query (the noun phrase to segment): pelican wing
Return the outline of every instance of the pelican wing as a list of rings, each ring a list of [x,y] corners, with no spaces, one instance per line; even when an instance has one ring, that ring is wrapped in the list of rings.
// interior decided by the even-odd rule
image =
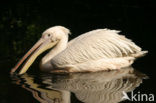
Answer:
[[[71,64],[80,63],[91,60],[97,60],[103,58],[116,58],[121,57],[132,56],[140,52],[141,52],[141,48],[139,47],[129,39],[125,38],[125,36],[117,34],[121,31],[119,31],[106,29],[96,29],[98,30],[94,30],[81,35],[74,39],[69,42],[67,48],[59,54],[58,55],[54,57],[52,61],[55,63],[58,63],[62,65],[65,64]]]

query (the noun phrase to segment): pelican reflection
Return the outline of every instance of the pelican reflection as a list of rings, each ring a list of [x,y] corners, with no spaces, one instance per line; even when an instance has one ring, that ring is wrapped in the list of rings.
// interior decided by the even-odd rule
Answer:
[[[122,99],[123,95],[123,91],[127,93],[128,92],[132,91],[142,83],[143,79],[147,78],[148,77],[144,74],[137,71],[131,67],[126,67],[128,68],[124,68],[117,71],[105,71],[89,73],[81,73],[61,74],[41,74],[38,76],[31,75],[25,74],[15,79],[16,84],[17,84],[29,91],[32,92],[33,97],[36,98],[39,102],[44,103],[72,103],[71,98],[71,93],[73,93],[79,101],[86,103],[117,103],[123,101]]]

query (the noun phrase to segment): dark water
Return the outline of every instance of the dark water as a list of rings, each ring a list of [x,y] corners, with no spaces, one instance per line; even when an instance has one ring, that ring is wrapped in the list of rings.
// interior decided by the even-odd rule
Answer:
[[[155,57],[156,59],[155,50],[155,26],[156,18],[155,14],[156,6],[155,0],[104,0],[98,1],[74,0],[70,1],[48,0],[40,1],[42,0],[35,0],[31,1],[25,0],[17,1],[19,0],[14,0],[9,2],[1,2],[0,5],[0,70],[0,103],[39,103],[40,100],[44,103],[57,103],[63,101],[69,101],[72,103],[79,103],[83,102],[92,103],[109,103],[108,100],[116,103],[120,101],[123,103],[144,103],[142,102],[149,103],[149,101],[144,100],[144,101],[121,101],[121,96],[123,91],[128,92],[129,97],[134,89],[134,94],[137,94],[137,100],[139,100],[139,96],[146,93],[149,100],[150,94],[156,95],[155,80],[156,82]],[[82,73],[65,75],[51,74],[44,74],[39,71],[38,66],[40,59],[44,56],[42,55],[37,59],[29,70],[28,73],[21,76],[10,76],[9,72],[16,63],[25,52],[38,40],[44,30],[55,25],[61,25],[66,27],[71,30],[70,40],[83,33],[94,29],[101,28],[108,28],[112,29],[121,30],[121,34],[123,34],[127,37],[131,39],[144,50],[148,50],[149,52],[146,56],[135,61],[136,62],[132,65],[134,69],[129,70],[128,68],[124,70],[119,71],[105,72],[94,73],[88,74]],[[146,75],[148,78],[145,79]]]
[[[147,79],[148,77],[144,74],[135,70],[135,69],[131,67],[127,67],[117,71],[106,71],[91,73],[81,73],[61,74],[48,74],[44,73],[34,74],[27,74],[27,73],[21,76],[17,76],[15,75],[10,78],[12,79],[14,84],[16,84],[20,91],[20,89],[22,89],[28,92],[29,92],[34,100],[43,103],[73,103],[77,102],[82,103],[82,102],[89,103],[117,103],[125,100],[122,100],[123,95],[123,91],[126,92],[130,92],[134,90],[142,84],[145,80],[142,79]],[[21,98],[25,100],[26,98],[22,96]],[[15,94],[19,96],[21,94]]]
[[[39,71],[35,73],[29,72],[24,74],[25,75],[18,76],[20,75],[10,75],[10,77],[2,74],[0,77],[1,77],[1,103],[35,103],[120,103],[118,102],[125,103],[132,103],[136,102],[140,103],[140,101],[139,102],[134,100],[132,101],[126,100],[122,100],[123,95],[123,91],[129,95],[127,96],[131,96],[132,90],[134,94],[137,94],[136,99],[140,98],[140,100],[143,99],[141,102],[146,102],[146,101],[149,97],[150,94],[156,95],[155,94],[154,78],[149,74],[138,71],[136,68],[131,67],[127,67],[117,71],[106,71],[91,73],[81,73],[59,74],[52,74],[39,72]],[[142,94],[147,94],[147,97],[141,98],[137,96]],[[31,69],[38,69],[36,68],[30,68],[31,72]]]

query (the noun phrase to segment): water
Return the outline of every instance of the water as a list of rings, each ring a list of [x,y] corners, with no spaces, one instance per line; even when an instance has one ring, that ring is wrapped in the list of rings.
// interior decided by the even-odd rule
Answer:
[[[13,84],[17,90],[13,92],[12,91],[12,95],[16,95],[15,97],[17,96],[20,101],[20,99],[24,100],[28,99],[28,96],[22,96],[20,91],[21,90],[27,94],[23,94],[25,95],[29,95],[29,98],[33,98],[33,102],[50,103],[102,103],[117,103],[123,101],[122,99],[123,95],[123,91],[128,93],[134,90],[142,84],[144,80],[142,79],[146,79],[149,77],[143,73],[139,72],[133,68],[132,67],[128,67],[117,71],[106,71],[91,73],[80,73],[60,74],[55,74],[39,73],[35,74],[29,73],[31,74],[25,73],[26,74],[20,76],[16,75],[12,76],[11,77]],[[18,101],[16,97],[13,99]]]

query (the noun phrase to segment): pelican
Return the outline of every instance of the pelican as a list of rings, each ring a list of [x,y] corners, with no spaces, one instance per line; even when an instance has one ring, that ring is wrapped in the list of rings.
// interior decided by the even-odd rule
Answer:
[[[93,30],[83,34],[68,42],[68,37],[70,33],[70,30],[62,26],[55,26],[48,29],[43,32],[41,37],[38,41],[23,57],[15,66],[11,71],[11,73],[14,73],[21,64],[27,59],[27,60],[20,71],[19,70],[19,74],[21,74],[25,73],[39,55],[45,51],[51,48],[53,49],[41,59],[40,66],[41,71],[50,72],[93,72],[105,70],[116,70],[121,68],[130,66],[134,61],[135,59],[144,55],[148,52],[146,51],[142,51],[142,49],[129,39],[128,39],[123,35],[119,35],[120,31],[107,29],[99,29]]]

